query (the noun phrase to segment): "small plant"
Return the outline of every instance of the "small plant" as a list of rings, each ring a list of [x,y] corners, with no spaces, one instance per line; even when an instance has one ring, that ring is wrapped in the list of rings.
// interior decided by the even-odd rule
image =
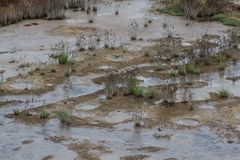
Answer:
[[[55,46],[51,49],[53,53],[53,55],[57,57],[59,62],[59,64],[67,64],[69,60],[70,56],[72,53],[72,52],[68,46],[66,42],[65,44],[62,40],[60,43],[55,44]]]
[[[61,124],[68,125],[71,123],[71,119],[69,114],[66,112],[63,111],[59,113],[58,118],[61,123]]]
[[[220,98],[228,98],[229,97],[229,93],[226,89],[222,89],[218,91],[218,94]]]
[[[87,46],[87,38],[86,34],[82,33],[81,33],[77,36],[76,41],[76,45],[78,50],[80,51],[84,51],[86,46]]]
[[[143,91],[143,87],[138,86],[134,86],[132,89],[131,95],[132,94],[137,97],[142,97],[144,93]]]
[[[218,54],[216,57],[217,61],[220,63],[225,61],[226,59],[225,55],[223,54]]]
[[[49,117],[49,113],[46,111],[42,111],[40,114],[40,118],[43,119],[47,119]]]
[[[56,73],[56,69],[51,69],[52,74],[53,73]]]
[[[214,45],[210,40],[207,35],[207,34],[203,36],[202,37],[199,41],[198,39],[199,49],[199,59],[203,61],[206,65],[210,65],[210,57],[214,55],[215,54]]]
[[[131,114],[132,114],[132,118],[135,123],[134,124],[135,127],[137,128],[142,126],[142,122],[144,117],[144,109],[143,111],[142,107],[136,107],[138,108],[134,108]]]
[[[144,27],[148,27],[148,25],[152,23],[152,19],[148,16],[150,15],[145,15],[144,20]]]
[[[176,96],[177,86],[175,85],[168,85],[166,81],[162,89],[163,97],[162,96],[163,101],[162,103],[167,106],[173,106],[175,104]]]
[[[98,10],[97,6],[93,6],[92,9],[93,12],[97,12]]]
[[[145,58],[146,57],[150,57],[150,55],[148,51],[147,51],[145,52],[144,53]]]
[[[90,24],[94,22],[96,13],[94,12],[89,12],[91,13],[87,14],[88,18],[88,21]]]
[[[170,76],[175,77],[177,77],[179,75],[178,72],[179,71],[173,70],[170,72]]]
[[[68,55],[65,53],[63,53],[59,56],[58,61],[59,59],[59,64],[63,65],[61,64],[67,64],[68,62]]]
[[[182,65],[178,67],[178,74],[181,75],[185,75],[183,76],[187,75],[186,66],[187,65]]]
[[[225,65],[222,61],[218,66],[218,69],[221,71],[225,70]]]
[[[144,26],[145,28],[148,27],[148,23],[145,23]]]
[[[154,49],[155,49],[156,55],[157,57],[161,59],[165,59],[170,61],[174,59],[178,54],[179,50],[180,52],[180,48],[181,40],[179,38],[173,37],[171,31],[170,27],[167,27],[166,31],[166,35],[165,37],[161,39],[156,41]]]
[[[105,85],[106,94],[108,99],[112,99],[113,97],[117,95],[117,90],[118,88],[116,83],[112,82],[106,82]]]
[[[117,95],[118,88],[117,84],[119,79],[118,73],[115,71],[110,71],[108,72],[107,73],[107,82],[105,84],[105,90],[107,98],[110,99]]]
[[[15,116],[17,116],[21,113],[20,112],[18,109],[14,109],[13,112]]]
[[[144,93],[144,97],[149,98],[154,98],[155,97],[157,93],[155,89],[153,88],[147,88],[147,89]]]
[[[164,68],[162,64],[160,63],[159,62],[156,66],[156,70],[159,71],[163,70]]]
[[[191,63],[184,64],[178,67],[178,71],[179,75],[183,75],[186,76],[188,74],[192,74],[192,75],[196,74],[200,74],[200,70],[197,68],[196,67],[195,63],[191,62]]]
[[[143,96],[143,87],[140,87],[139,84],[138,80],[134,77],[130,77],[127,81],[127,93],[130,94],[135,95],[133,96],[139,97]]]
[[[134,41],[137,39],[139,27],[138,23],[134,20],[132,20],[129,25],[128,27],[129,35],[131,40]]]
[[[135,91],[133,90],[139,86],[139,84],[138,80],[134,77],[131,77],[129,78],[127,84],[128,82],[127,87],[130,93],[131,94]]]
[[[109,48],[114,49],[116,46],[116,42],[117,38],[116,40],[116,35],[111,29],[110,31],[106,31],[104,34],[104,38],[103,39],[104,43],[104,47],[107,48]]]

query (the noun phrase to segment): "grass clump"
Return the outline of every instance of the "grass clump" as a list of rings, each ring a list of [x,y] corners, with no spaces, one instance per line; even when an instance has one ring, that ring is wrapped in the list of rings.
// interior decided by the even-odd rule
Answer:
[[[139,83],[137,79],[138,78],[132,77],[130,79],[129,77],[127,84],[128,82],[128,89],[130,93],[132,93],[134,89],[135,88],[140,85],[139,84]]]
[[[229,97],[229,93],[226,89],[222,89],[218,91],[218,96],[221,98],[228,98]]]
[[[187,63],[189,64],[184,64],[178,67],[178,74],[180,75],[184,75],[184,76],[188,74],[194,75],[199,74],[200,74],[200,71],[197,67],[196,69],[195,63]]]
[[[167,7],[160,10],[161,13],[162,11],[162,13],[174,16],[184,16],[184,12],[181,10],[177,8],[169,7]]]
[[[58,118],[61,123],[61,124],[65,125],[69,125],[71,123],[71,119],[69,114],[66,112],[63,111],[59,113]]]
[[[232,26],[240,26],[240,19],[239,19],[232,17],[229,16],[223,13],[219,14],[218,14],[213,17],[215,19],[213,20],[219,21],[225,25]]]
[[[156,66],[156,71],[162,71],[164,68],[164,66],[160,63],[159,62]]]
[[[229,14],[227,13],[230,12],[226,10],[228,4],[229,6],[231,2],[227,2],[227,0],[204,0],[206,1],[200,0],[191,0],[193,1],[187,0],[173,0],[174,5],[166,5],[168,6],[162,9],[157,9],[157,12],[161,12],[169,15],[176,16],[184,16],[189,19],[195,19],[206,20],[204,21],[211,19],[211,20],[220,21],[222,24],[230,26],[240,26],[240,19]]]
[[[155,97],[157,93],[155,89],[153,88],[147,88],[145,92],[144,93],[144,97],[147,98],[154,98]]]
[[[221,62],[220,63],[218,66],[218,70],[221,71],[225,70],[225,63]]]
[[[226,58],[227,57],[223,54],[220,54],[216,55],[216,57],[217,61],[221,63],[221,62],[225,62]]]
[[[144,53],[145,58],[146,57],[150,57],[150,53],[147,51],[145,52]]]
[[[135,86],[132,90],[132,92],[131,92],[134,96],[138,97],[142,97],[144,92],[143,91],[143,87],[137,86]]]
[[[170,73],[170,76],[173,77],[177,77],[179,75],[178,71],[174,70],[173,69]]]
[[[43,119],[47,119],[49,117],[49,113],[46,111],[42,111],[40,114],[40,118]]]
[[[133,77],[129,79],[128,82],[128,92],[132,95],[136,96],[137,97],[142,97],[143,95],[143,87],[141,87],[140,88],[139,83],[137,79],[138,78]]]
[[[66,53],[62,53],[62,55],[61,53],[58,59],[59,60],[59,64],[64,65],[62,64],[67,64],[68,62],[69,57],[68,56]]]

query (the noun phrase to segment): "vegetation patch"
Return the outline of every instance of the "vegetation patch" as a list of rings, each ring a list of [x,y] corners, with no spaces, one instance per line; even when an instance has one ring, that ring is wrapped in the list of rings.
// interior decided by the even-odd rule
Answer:
[[[71,121],[71,119],[70,115],[66,112],[63,111],[59,113],[58,118],[61,123],[61,124],[66,125],[70,125]]]
[[[232,16],[226,14],[226,12],[229,12],[228,8],[230,8],[232,12],[239,12],[233,7],[229,7],[232,5],[230,1],[224,0],[204,0],[206,1],[200,0],[175,0],[168,2],[164,2],[167,3],[166,7],[162,9],[158,9],[156,10],[166,14],[174,16],[184,16],[188,19],[210,20],[220,21],[222,24],[230,26],[240,26],[240,19],[236,17],[232,17]]]
[[[184,16],[184,12],[181,10],[177,8],[171,7],[167,7],[160,10],[161,13],[162,11],[162,13],[174,16]]]
[[[228,98],[229,97],[229,93],[226,89],[222,89],[218,91],[218,94],[219,98]]]
[[[200,74],[200,70],[197,68],[196,67],[195,63],[193,62],[185,64],[184,64],[178,67],[178,74],[180,75],[184,75],[184,76],[189,74],[196,75],[196,74]]]
[[[42,111],[40,114],[40,118],[42,119],[46,119],[49,118],[49,113],[46,111]]]
[[[213,17],[214,20],[219,21],[225,25],[232,26],[240,26],[240,19],[238,18],[232,17],[227,15],[223,13],[219,14],[218,14]]]

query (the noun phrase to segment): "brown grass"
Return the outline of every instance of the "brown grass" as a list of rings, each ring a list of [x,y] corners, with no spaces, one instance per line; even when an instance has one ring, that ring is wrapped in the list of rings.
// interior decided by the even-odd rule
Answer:
[[[3,26],[15,23],[25,19],[48,18],[46,19],[60,19],[64,18],[64,11],[65,7],[70,8],[76,8],[83,7],[83,0],[66,0],[68,1],[62,0],[1,0],[0,3],[0,26]]]

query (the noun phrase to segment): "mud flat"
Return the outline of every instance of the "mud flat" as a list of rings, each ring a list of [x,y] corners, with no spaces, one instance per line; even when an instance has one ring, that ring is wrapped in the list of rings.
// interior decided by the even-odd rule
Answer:
[[[193,22],[188,26],[183,18],[164,15],[155,15],[150,11],[154,2],[149,0],[111,1],[104,0],[98,7],[93,23],[89,23],[89,17],[85,12],[66,10],[66,19],[57,21],[35,20],[26,20],[15,24],[0,28],[0,70],[4,69],[3,80],[0,84],[0,151],[1,159],[48,160],[138,160],[159,159],[166,160],[219,159],[236,160],[240,158],[240,79],[240,61],[239,38],[229,33],[239,33],[236,28],[228,27],[216,22]],[[132,37],[131,24],[137,27],[137,37]],[[222,46],[223,41],[229,45]],[[26,25],[35,23],[39,25]]]

